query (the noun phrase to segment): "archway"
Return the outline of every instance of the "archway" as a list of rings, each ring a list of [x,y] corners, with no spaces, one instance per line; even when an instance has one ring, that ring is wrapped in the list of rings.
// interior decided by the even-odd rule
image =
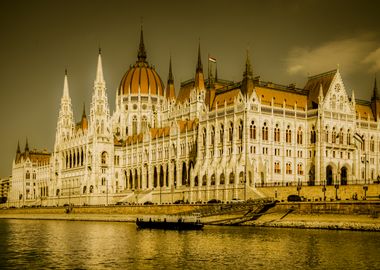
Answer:
[[[329,164],[326,168],[326,184],[328,185],[332,185],[333,183],[333,175],[332,168]]]
[[[347,169],[346,167],[342,167],[341,170],[341,185],[347,185]]]

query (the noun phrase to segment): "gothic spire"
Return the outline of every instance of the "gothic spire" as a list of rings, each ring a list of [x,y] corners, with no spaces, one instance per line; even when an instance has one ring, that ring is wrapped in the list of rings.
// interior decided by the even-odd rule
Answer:
[[[167,85],[166,94],[166,98],[169,100],[175,99],[175,93],[174,82],[174,78],[172,72],[172,67],[171,58],[170,56],[169,67],[169,72]]]
[[[198,48],[198,60],[196,70],[197,74],[199,72],[203,72],[203,66],[201,60],[201,54],[200,47],[200,43],[199,41]]]
[[[249,51],[247,50],[246,62],[245,66],[245,70],[243,74],[243,77],[248,78],[250,78],[251,79],[253,75],[251,66],[249,58]]]
[[[138,61],[145,62],[146,62],[146,58],[147,58],[146,52],[144,44],[143,35],[143,26],[141,25],[140,41],[138,53]]]
[[[217,82],[218,78],[217,65],[215,67],[215,82]]]
[[[82,115],[82,119],[85,118],[86,118],[86,112],[85,107],[85,103],[83,103],[83,110]]]
[[[169,69],[168,82],[169,84],[169,82],[172,83],[174,82],[174,80],[172,72],[172,63],[171,58],[170,56],[169,65]]]
[[[67,69],[65,69],[64,84],[63,94],[63,98],[69,98],[69,89],[68,84],[67,73]]]
[[[25,151],[25,152],[29,152],[28,140],[26,137]]]
[[[97,68],[97,72],[95,82],[100,83],[104,83],[103,70],[102,65],[101,50],[99,47],[98,59]]]

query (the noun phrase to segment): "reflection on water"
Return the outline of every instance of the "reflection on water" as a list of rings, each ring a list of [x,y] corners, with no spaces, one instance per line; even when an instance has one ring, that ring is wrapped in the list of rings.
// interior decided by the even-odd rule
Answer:
[[[184,232],[152,230],[137,230],[134,224],[126,223],[55,221],[0,220],[0,265],[2,269],[21,269],[25,268],[36,269],[79,269],[215,269],[315,269],[361,269],[365,268],[380,269],[380,259],[378,255],[380,248],[380,233],[336,231],[279,229],[242,227],[207,227],[202,231],[188,231]]]

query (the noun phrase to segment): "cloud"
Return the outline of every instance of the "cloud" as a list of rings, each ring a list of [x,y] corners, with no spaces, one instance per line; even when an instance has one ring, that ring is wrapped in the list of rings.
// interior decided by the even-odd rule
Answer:
[[[324,43],[317,47],[311,48],[306,48],[300,47],[292,49],[285,60],[288,74],[295,75],[301,74],[305,76],[308,72],[311,75],[331,70],[335,68],[339,65],[342,70],[344,70],[345,74],[350,74],[359,70],[369,69],[368,65],[371,65],[370,69],[376,70],[380,70],[380,48],[374,51],[376,43],[373,35],[364,35],[356,37],[337,40]]]
[[[373,73],[380,71],[380,47],[370,53],[363,61],[363,63],[370,65],[369,71]]]

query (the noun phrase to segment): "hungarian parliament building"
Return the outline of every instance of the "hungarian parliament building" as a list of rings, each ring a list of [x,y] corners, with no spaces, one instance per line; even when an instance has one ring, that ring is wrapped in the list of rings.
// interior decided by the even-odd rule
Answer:
[[[338,69],[309,77],[304,88],[297,88],[292,84],[286,86],[260,80],[259,76],[254,76],[248,53],[245,65],[242,69],[242,81],[234,82],[218,78],[215,59],[208,58],[210,68],[205,73],[202,64],[200,47],[194,78],[181,83],[177,95],[170,60],[168,77],[166,85],[156,71],[148,62],[141,29],[140,42],[136,61],[122,77],[116,94],[115,111],[111,115],[102,64],[102,55],[99,51],[89,116],[84,107],[81,119],[74,121],[67,72],[64,77],[63,91],[57,123],[54,147],[52,153],[30,149],[27,141],[22,151],[18,145],[12,169],[8,202],[20,205],[62,205],[66,204],[89,205],[132,203],[144,203],[205,202],[214,199],[226,202],[235,199],[257,198],[261,196],[260,186],[343,185],[370,183],[377,179],[380,172],[380,128],[378,119],[380,115],[380,97],[377,92],[376,78],[371,101],[356,100],[354,92],[349,96]]]

